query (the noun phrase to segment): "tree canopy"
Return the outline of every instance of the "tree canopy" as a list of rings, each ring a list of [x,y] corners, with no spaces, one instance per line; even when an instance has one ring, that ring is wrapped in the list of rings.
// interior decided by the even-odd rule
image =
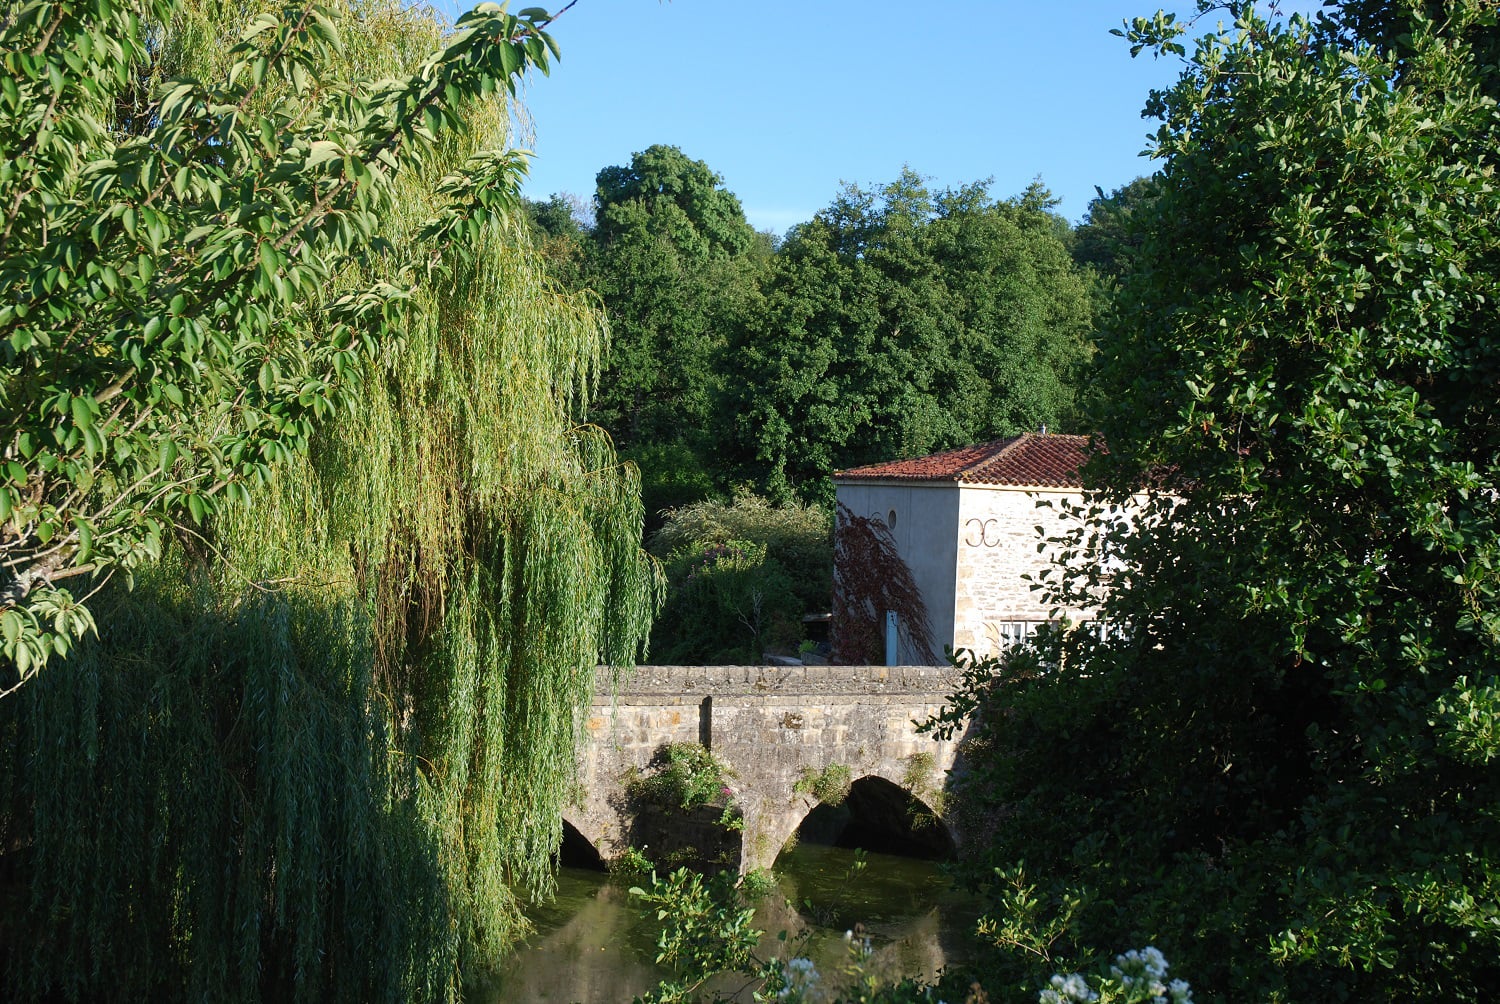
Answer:
[[[667,511],[662,525],[649,539],[649,548],[662,560],[667,576],[666,598],[650,639],[653,657],[667,664],[753,664],[770,652],[793,655],[804,638],[803,615],[828,611],[832,593],[832,530],[827,513],[818,507],[793,504],[775,507],[762,498],[741,491],[727,504],[707,499]]]
[[[1074,232],[1073,254],[1076,261],[1094,268],[1105,278],[1117,280],[1132,266],[1142,240],[1138,232],[1139,218],[1150,212],[1150,201],[1156,190],[1155,178],[1143,175],[1107,194],[1099,191],[1098,197],[1090,201],[1085,217]]]
[[[455,124],[465,101],[512,88],[526,67],[545,67],[551,53],[538,10],[519,18],[494,8],[474,12],[442,47],[387,79],[374,81],[329,71],[344,45],[335,19],[319,6],[295,4],[257,14],[210,77],[165,77],[151,67],[179,54],[149,33],[178,16],[167,0],[18,4],[3,26],[5,82],[0,88],[0,206],[0,418],[6,476],[0,488],[0,630],[5,658],[23,678],[90,628],[89,611],[57,583],[83,573],[133,568],[159,555],[166,529],[179,519],[200,522],[224,500],[245,501],[273,464],[306,449],[314,421],[330,414],[401,312],[411,274],[373,266],[357,284],[348,268],[372,266],[384,254],[380,215],[391,210],[393,175],[424,163]],[[465,165],[450,179],[428,225],[432,239],[472,232],[511,197],[517,162],[500,152]],[[159,82],[145,102],[141,86]]]
[[[1187,56],[1182,79],[1150,100],[1161,167],[1153,201],[1139,216],[1141,245],[1100,339],[1101,424],[1110,448],[1090,469],[1098,492],[1071,544],[1074,572],[1053,587],[1073,606],[1097,602],[1112,630],[1101,638],[1077,631],[982,684],[988,711],[964,790],[1006,879],[1007,920],[993,930],[1015,964],[1027,950],[1074,967],[1115,945],[1149,939],[1192,974],[1199,999],[1342,1000],[1483,996],[1500,978],[1500,816],[1497,561],[1500,450],[1493,313],[1500,282],[1496,184],[1495,7],[1461,0],[1440,8],[1388,3],[1374,31],[1363,3],[1319,21],[1265,21],[1246,2],[1227,5],[1233,21],[1189,50],[1169,16],[1127,25],[1132,44]]]
[[[820,498],[829,495],[828,476],[837,468],[926,452],[1076,420],[1073,381],[1088,356],[1091,310],[1087,278],[1068,257],[1064,223],[1048,211],[1052,201],[1039,186],[1011,200],[992,201],[981,184],[934,193],[910,170],[877,193],[851,186],[828,208],[787,235],[766,285],[764,309],[746,321],[731,348],[726,398],[733,425],[726,435],[740,468],[773,491]]]
[[[272,426],[276,451],[225,469],[244,490],[214,489],[212,456],[189,467],[147,465],[157,494],[122,500],[162,526],[134,563],[135,589],[114,581],[94,598],[99,631],[0,705],[0,898],[0,970],[9,1000],[457,1000],[522,931],[518,896],[545,891],[574,772],[579,710],[593,693],[596,665],[629,666],[648,633],[658,573],[642,550],[638,479],[599,430],[579,423],[605,348],[605,324],[590,300],[561,293],[507,211],[515,197],[504,83],[551,52],[539,13],[520,20],[486,7],[450,33],[429,13],[380,0],[357,0],[264,14],[234,5],[183,2],[111,17],[112,6],[61,7],[48,50],[68,53],[46,78],[73,81],[79,53],[107,34],[135,48],[120,88],[143,88],[99,109],[99,143],[112,143],[127,115],[159,143],[136,153],[180,165],[201,154],[196,134],[163,133],[174,94],[217,94],[260,76],[267,89],[201,113],[254,148],[243,161],[228,144],[200,170],[239,196],[188,189],[205,234],[168,228],[158,247],[132,242],[125,262],[144,285],[121,303],[178,316],[150,283],[178,273],[213,277],[197,250],[218,240],[256,256],[206,316],[196,369],[176,359],[137,373],[113,355],[134,345],[124,316],[97,309],[96,353],[76,375],[85,395],[111,372],[142,380],[130,422],[192,440],[246,421],[247,402],[282,401],[298,423]],[[345,113],[417,138],[364,161],[305,145],[344,139]],[[328,384],[260,387],[256,368],[283,351],[282,374],[318,353],[350,353]],[[136,432],[95,417],[110,465]],[[75,272],[119,266],[105,248],[88,244]],[[334,305],[348,302],[353,344],[330,335]],[[59,375],[67,368],[39,343],[25,365]],[[164,487],[187,478],[202,503],[167,503]],[[177,401],[158,379],[179,371],[197,377]],[[111,147],[87,169],[106,178],[125,160]],[[266,199],[265,217],[242,218],[239,197]],[[170,205],[187,198],[168,181],[156,196]],[[191,305],[207,292],[173,287]],[[247,49],[219,44],[246,31]]]
[[[706,164],[692,160],[675,147],[656,145],[634,155],[628,167],[610,166],[598,172],[591,281],[604,302],[612,327],[612,347],[598,397],[589,413],[625,446],[664,446],[681,442],[703,455],[702,433],[712,417],[719,362],[729,329],[755,294],[754,235],[738,202]]]
[[[650,519],[662,511],[746,485],[781,500],[832,502],[828,475],[840,466],[905,456],[1039,427],[1086,424],[1086,401],[1078,390],[1088,360],[1097,281],[1069,257],[1070,229],[1040,184],[1009,200],[991,200],[985,182],[936,192],[911,170],[877,191],[848,186],[827,209],[780,240],[753,232],[719,175],[673,146],[656,145],[599,172],[592,229],[579,229],[562,196],[528,206],[531,224],[563,264],[573,289],[597,291],[611,320],[612,348],[591,415],[642,468]]]

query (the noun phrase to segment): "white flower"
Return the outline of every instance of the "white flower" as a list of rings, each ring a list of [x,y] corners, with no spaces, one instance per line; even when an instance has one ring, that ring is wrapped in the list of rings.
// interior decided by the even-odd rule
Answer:
[[[1161,951],[1151,945],[1143,949],[1129,951],[1116,957],[1114,965],[1109,968],[1112,976],[1126,992],[1126,999],[1134,1001],[1148,1001],[1152,1004],[1193,1004],[1189,985],[1183,979],[1172,980],[1169,986],[1165,981],[1169,965]],[[1049,979],[1050,988],[1039,992],[1039,1004],[1087,1004],[1098,999],[1099,995],[1091,989],[1083,976],[1076,974],[1065,976],[1058,974]]]
[[[1110,971],[1127,989],[1139,986],[1154,996],[1162,996],[1168,992],[1162,981],[1168,971],[1168,964],[1162,953],[1153,946],[1140,950],[1131,950],[1117,957]]]
[[[784,985],[778,995],[780,999],[806,1000],[810,992],[816,987],[820,980],[820,975],[811,959],[799,956],[791,959],[783,964],[783,979]]]
[[[1065,977],[1059,974],[1053,975],[1049,981],[1051,989],[1041,991],[1039,995],[1039,1004],[1086,1004],[1097,999],[1098,995],[1089,986],[1086,979],[1081,974],[1073,973]]]

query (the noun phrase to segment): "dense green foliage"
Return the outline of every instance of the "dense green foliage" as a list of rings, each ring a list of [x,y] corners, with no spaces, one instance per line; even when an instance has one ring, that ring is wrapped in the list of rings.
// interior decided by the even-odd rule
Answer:
[[[1089,353],[1091,310],[1088,280],[1067,254],[1066,224],[1050,213],[1047,194],[1036,187],[1016,199],[990,201],[982,184],[932,194],[909,170],[877,193],[851,187],[807,224],[794,228],[778,251],[765,290],[765,305],[736,336],[729,356],[726,407],[734,422],[726,437],[738,468],[776,497],[792,493],[831,504],[830,475],[835,469],[908,456],[1080,420],[1074,405],[1074,382]]]
[[[700,743],[678,742],[664,745],[653,758],[652,771],[632,779],[626,788],[630,797],[650,801],[658,811],[675,812],[688,812],[716,802],[725,803],[728,799],[730,771]]]
[[[136,590],[111,584],[97,598],[99,631],[1,705],[0,956],[7,1000],[458,1000],[466,979],[492,966],[522,928],[516,894],[545,891],[576,764],[579,708],[593,695],[595,665],[629,666],[645,637],[654,603],[655,568],[642,549],[638,481],[597,429],[576,424],[596,378],[606,332],[590,302],[561,294],[499,208],[513,198],[505,104],[484,97],[546,46],[538,26],[488,9],[448,40],[432,16],[378,0],[257,18],[255,10],[210,2],[159,9],[131,81],[162,99],[138,114],[155,122],[171,97],[227,75],[245,55],[219,43],[253,23],[265,38],[316,21],[316,37],[296,36],[297,68],[260,99],[246,99],[246,133],[262,151],[289,151],[306,129],[344,129],[339,109],[407,107],[385,78],[421,84],[410,128],[437,130],[420,158],[337,168],[363,178],[379,169],[384,196],[333,214],[360,237],[300,279],[290,302],[277,299],[285,276],[273,269],[234,303],[272,318],[289,353],[324,351],[328,308],[349,290],[382,290],[403,309],[345,364],[358,388],[358,408],[321,385],[304,390],[311,422],[236,491],[163,535],[160,560],[140,563]],[[235,167],[235,177],[293,221],[339,204],[345,175],[319,180],[332,163],[302,150]],[[196,243],[172,239],[142,250],[131,266],[158,276],[194,263]],[[218,404],[163,391],[185,436],[220,427]],[[204,366],[200,393],[222,393],[232,371]],[[215,313],[212,338],[239,338],[235,314]],[[159,135],[147,154],[180,159],[180,148]],[[278,263],[306,262],[319,245],[304,243]],[[312,172],[304,202],[290,201],[302,171]],[[516,49],[490,36],[517,32]]]
[[[1132,268],[1141,246],[1140,217],[1151,211],[1151,202],[1156,190],[1155,178],[1140,177],[1106,195],[1100,190],[1098,197],[1091,201],[1084,219],[1074,230],[1072,252],[1075,261],[1094,269],[1109,282],[1101,285],[1101,293],[1108,293],[1116,281]]]
[[[816,772],[810,768],[803,768],[801,775],[792,788],[795,793],[809,795],[822,805],[835,806],[843,804],[849,794],[852,784],[852,770],[843,764],[831,764]]]
[[[766,653],[793,654],[802,640],[801,622],[803,608],[796,600],[791,579],[779,563],[769,557],[765,546],[746,540],[732,540],[723,544],[697,543],[675,551],[666,561],[667,598],[653,631],[652,659],[665,664],[702,665],[760,665]]]
[[[1500,981],[1500,480],[1499,344],[1493,335],[1500,269],[1495,5],[1457,0],[1439,5],[1351,4],[1358,18],[1270,25],[1236,2],[1234,22],[1193,49],[1179,84],[1152,97],[1162,168],[1151,208],[1134,216],[1140,246],[1101,344],[1107,454],[1090,471],[1100,490],[1071,543],[1076,574],[1054,586],[1074,606],[1097,600],[1116,630],[1104,641],[1076,631],[973,681],[982,716],[958,794],[984,847],[980,871],[999,865],[1033,899],[1032,923],[1004,928],[993,987],[1024,984],[1061,959],[1080,966],[1111,944],[1153,942],[1193,973],[1200,1000],[1482,1000]],[[1187,52],[1169,18],[1137,21],[1128,33],[1137,46]],[[1129,511],[1135,529],[1120,531],[1112,505]],[[1106,550],[1119,558],[1108,573],[1097,559]]]
[[[180,560],[146,571],[133,595],[113,590],[99,602],[100,640],[83,641],[66,662],[32,682],[0,708],[5,765],[0,793],[0,878],[6,1000],[442,1000],[459,950],[450,920],[462,910],[445,881],[450,843],[423,810],[415,764],[386,754],[392,731],[384,708],[375,703],[368,621],[354,605],[329,603],[306,593],[245,593],[238,604],[219,602],[210,586],[173,581],[183,570]]]
[[[722,495],[718,490],[719,481],[709,461],[701,452],[705,441],[697,431],[689,435],[696,445],[691,446],[681,440],[660,444],[639,444],[621,451],[622,456],[636,465],[641,472],[643,504],[646,510],[646,524],[648,535],[662,529],[669,514],[701,502],[718,500]]]
[[[648,522],[654,530],[663,511],[721,494],[726,468],[719,458],[718,413],[728,335],[758,308],[760,283],[770,251],[768,239],[751,231],[736,197],[704,162],[690,159],[677,147],[656,145],[633,155],[629,164],[601,169],[587,225],[566,197],[555,195],[546,202],[526,202],[527,218],[557,276],[570,289],[599,296],[611,324],[611,350],[588,418],[608,430],[624,455],[641,467]]]
[[[665,604],[653,627],[651,652],[656,661],[671,664],[756,664],[767,651],[794,655],[804,637],[802,615],[827,612],[831,600],[833,555],[830,521],[822,508],[791,503],[777,507],[759,497],[740,492],[731,503],[704,501],[667,512],[663,526],[650,538],[649,548],[663,560],[668,582]]]
[[[23,678],[90,628],[89,611],[55,583],[76,575],[138,565],[159,556],[167,526],[182,518],[200,522],[224,500],[244,501],[274,463],[306,449],[314,421],[330,414],[400,312],[405,282],[391,266],[366,268],[383,257],[380,215],[392,207],[394,173],[424,163],[454,126],[462,102],[511,87],[526,66],[545,66],[549,51],[535,11],[521,20],[495,9],[471,16],[464,31],[381,79],[353,78],[330,68],[344,57],[336,16],[299,3],[233,22],[248,27],[235,45],[223,45],[210,75],[177,78],[152,62],[178,60],[180,39],[153,39],[147,26],[182,23],[165,0],[85,3],[22,3],[10,10],[3,25],[4,87],[0,89],[0,206],[0,417],[5,469],[0,489],[0,617],[4,659]],[[429,239],[441,240],[480,227],[513,188],[515,161],[499,153],[463,166],[428,222]],[[222,46],[222,26],[198,41]]]
[[[598,173],[590,282],[604,302],[612,326],[612,349],[590,417],[611,431],[622,446],[686,443],[702,456],[708,450],[702,438],[712,416],[717,383],[717,366],[729,328],[736,324],[756,294],[753,252],[759,246],[736,197],[723,188],[721,179],[702,162],[691,160],[675,147],[655,145],[633,156],[628,167],[608,167]]]
[[[579,216],[581,209],[575,201],[560,195],[554,195],[544,203],[522,198],[520,216],[525,222],[533,244],[547,262],[549,274],[566,289],[577,290],[583,287],[583,271],[586,265],[586,229]]]
[[[611,319],[613,348],[592,415],[643,468],[648,515],[747,485],[778,500],[796,497],[831,506],[830,474],[837,468],[912,455],[1037,428],[1075,425],[1085,420],[1076,389],[1089,355],[1095,280],[1069,256],[1070,230],[1039,186],[1005,202],[989,199],[984,183],[934,193],[911,171],[876,192],[849,186],[829,207],[777,245],[749,229],[737,200],[710,169],[674,147],[654,146],[600,172],[593,228],[581,228],[564,198],[528,204],[530,221],[577,288],[597,290]]]
[[[819,507],[796,504],[774,505],[762,498],[741,491],[728,503],[706,501],[676,509],[649,541],[650,550],[663,558],[691,544],[725,544],[735,540],[750,541],[765,547],[769,557],[783,567],[793,579],[796,596],[806,612],[826,608],[829,600],[832,571],[829,515]]]
[[[723,973],[750,973],[750,983],[765,983],[765,996],[757,993],[757,999],[772,1000],[782,982],[782,969],[775,959],[760,959],[756,953],[762,932],[752,926],[754,906],[747,902],[742,878],[727,870],[709,878],[686,869],[678,869],[661,878],[653,871],[647,884],[629,889],[657,930],[658,963],[672,974],[646,995],[634,997],[634,1004],[690,1004],[703,1000],[703,984]],[[715,993],[711,999],[722,1000],[722,995]]]

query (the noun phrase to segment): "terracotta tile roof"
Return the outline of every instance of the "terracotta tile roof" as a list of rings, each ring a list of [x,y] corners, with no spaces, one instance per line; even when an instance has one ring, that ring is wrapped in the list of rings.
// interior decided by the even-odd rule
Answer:
[[[1078,470],[1089,457],[1087,435],[1024,434],[1016,437],[941,452],[924,457],[866,466],[835,472],[835,481],[887,480],[1051,487],[1082,487]]]

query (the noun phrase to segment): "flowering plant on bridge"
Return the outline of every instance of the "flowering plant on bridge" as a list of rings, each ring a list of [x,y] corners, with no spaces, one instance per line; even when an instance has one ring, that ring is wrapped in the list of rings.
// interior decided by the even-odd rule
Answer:
[[[728,783],[734,773],[699,743],[677,742],[663,745],[652,758],[652,772],[632,778],[627,784],[627,793],[633,798],[649,801],[669,810],[689,812],[710,804],[722,802],[727,806],[732,802],[733,791]]]
[[[848,796],[852,785],[852,771],[848,766],[841,764],[829,764],[820,771],[816,771],[809,767],[803,769],[799,778],[793,786],[794,793],[812,796],[820,805],[837,806],[842,804]]]

